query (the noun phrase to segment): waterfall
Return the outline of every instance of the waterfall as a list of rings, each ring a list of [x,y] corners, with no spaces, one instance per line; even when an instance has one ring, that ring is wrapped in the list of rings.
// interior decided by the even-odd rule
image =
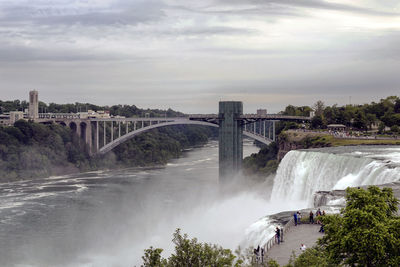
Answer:
[[[350,186],[376,185],[389,183],[400,180],[400,147],[393,147],[361,146],[359,147],[343,147],[314,150],[293,150],[286,154],[279,166],[274,181],[271,198],[268,206],[273,207],[282,211],[294,211],[314,207],[314,192],[319,191],[328,191],[336,189],[344,189]],[[247,228],[242,247],[252,247],[263,246],[274,234],[275,226],[281,227],[284,223],[285,214],[282,212],[281,218],[274,218],[272,209],[268,214]],[[344,205],[344,197],[339,196],[326,199],[316,199],[316,203],[330,203],[327,205]],[[287,212],[286,218],[291,218],[292,212]]]
[[[363,157],[346,154],[339,154],[327,153],[316,151],[299,151],[293,150],[286,154],[279,166],[274,182],[271,199],[273,200],[296,201],[303,201],[312,202],[313,194],[317,191],[323,190],[344,189],[348,187],[367,185],[382,184],[400,180],[400,166],[396,166],[390,165],[390,162],[369,157]]]

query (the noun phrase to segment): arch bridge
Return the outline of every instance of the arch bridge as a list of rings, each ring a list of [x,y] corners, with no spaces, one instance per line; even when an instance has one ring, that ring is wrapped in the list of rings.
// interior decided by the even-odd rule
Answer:
[[[265,114],[261,115],[253,114],[243,114],[243,106],[242,102],[234,101],[225,101],[219,103],[219,114],[195,114],[184,117],[168,118],[124,118],[120,117],[108,118],[82,118],[70,115],[50,117],[43,116],[36,121],[43,123],[54,122],[70,127],[85,143],[89,152],[92,156],[105,154],[117,146],[144,132],[157,128],[175,125],[200,125],[214,127],[219,127],[219,169],[220,179],[225,179],[238,172],[241,168],[243,156],[243,148],[242,139],[244,135],[263,143],[268,144],[275,141],[275,123],[278,121],[292,121],[303,122],[310,121],[312,117],[288,116],[277,114]]]

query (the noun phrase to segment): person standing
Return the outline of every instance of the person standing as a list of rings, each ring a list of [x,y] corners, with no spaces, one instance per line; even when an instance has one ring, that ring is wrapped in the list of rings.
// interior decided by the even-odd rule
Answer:
[[[321,216],[322,214],[320,209],[319,207],[316,213],[316,216]]]
[[[302,216],[300,212],[300,211],[297,212],[298,224],[302,223],[301,222],[301,220]]]
[[[276,232],[275,230],[276,234],[277,243],[280,244],[280,230],[277,226],[276,228]]]
[[[297,213],[296,212],[293,214],[294,218],[294,222],[295,226],[297,226],[298,220]]]
[[[310,224],[314,224],[314,217],[313,219],[314,215],[312,211],[311,209],[309,216],[309,222]]]

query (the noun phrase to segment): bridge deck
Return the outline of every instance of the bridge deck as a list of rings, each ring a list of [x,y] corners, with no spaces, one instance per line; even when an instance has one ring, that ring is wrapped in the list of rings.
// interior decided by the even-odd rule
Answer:
[[[320,225],[314,224],[303,224],[291,227],[284,237],[284,242],[278,245],[274,245],[266,254],[269,258],[276,260],[282,267],[288,263],[293,250],[297,257],[301,252],[300,248],[301,244],[305,244],[308,249],[317,243],[316,242],[323,234],[319,233]]]

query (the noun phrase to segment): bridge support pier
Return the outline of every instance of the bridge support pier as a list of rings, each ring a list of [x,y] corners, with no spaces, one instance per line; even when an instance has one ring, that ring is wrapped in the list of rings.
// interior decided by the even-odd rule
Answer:
[[[243,132],[243,128],[240,117],[243,113],[243,106],[242,102],[236,101],[224,101],[219,103],[219,115],[220,123],[219,132],[219,180],[223,183],[228,181],[241,170],[243,155],[242,136]]]
[[[92,128],[92,135],[93,139],[90,141],[93,141],[92,146],[92,154],[94,154],[98,152],[99,148],[99,122],[97,121],[95,122],[90,122],[90,124]]]
[[[85,128],[84,140],[87,146],[88,153],[91,155],[92,155],[92,149],[93,145],[92,140],[92,126],[90,121],[88,121]]]

